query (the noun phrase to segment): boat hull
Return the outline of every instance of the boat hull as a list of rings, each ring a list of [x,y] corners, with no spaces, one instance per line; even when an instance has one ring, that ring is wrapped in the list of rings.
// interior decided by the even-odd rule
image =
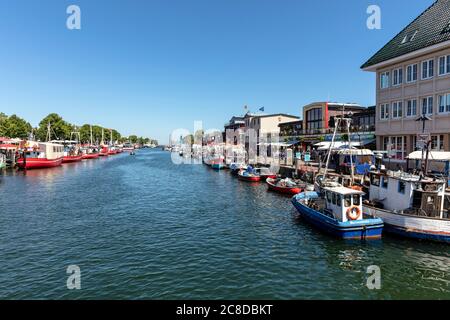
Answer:
[[[215,163],[211,165],[211,168],[215,170],[221,170],[225,168],[223,164],[219,164]]]
[[[100,155],[99,153],[93,153],[91,154],[84,154],[82,157],[82,159],[98,159]]]
[[[52,159],[52,160],[47,159],[33,158],[27,158],[24,164],[24,158],[19,158],[17,162],[17,166],[21,169],[37,169],[48,168],[57,167],[61,165],[63,160],[62,156],[61,158]]]
[[[83,159],[83,155],[78,155],[80,156],[64,156],[62,162],[63,163],[72,163],[81,161]]]
[[[238,176],[239,179],[243,181],[252,182],[257,182],[261,181],[261,177],[259,176],[245,176],[239,173]]]
[[[322,231],[340,239],[347,240],[362,240],[381,239],[383,228],[383,221],[380,219],[367,219],[355,221],[343,222],[339,222],[334,219],[308,207],[300,202],[299,200],[304,199],[306,197],[317,197],[317,192],[305,192],[297,195],[292,198],[292,203],[302,217],[309,223]]]
[[[273,180],[271,179],[267,179],[266,182],[268,186],[268,189],[275,192],[283,194],[291,195],[295,195],[300,193],[303,191],[302,188],[298,187],[283,187],[275,185]]]
[[[386,232],[404,237],[420,240],[426,240],[438,242],[450,243],[450,220],[445,220],[422,217],[418,217],[396,213],[381,209],[369,206],[363,206],[363,210],[372,216],[380,218],[384,221]]]

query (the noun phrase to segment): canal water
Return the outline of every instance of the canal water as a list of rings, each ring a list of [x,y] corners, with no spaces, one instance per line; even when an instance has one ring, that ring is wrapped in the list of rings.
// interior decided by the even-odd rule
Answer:
[[[53,169],[22,172],[5,172],[0,179],[0,298],[7,299],[298,299],[450,299],[450,251],[448,245],[412,241],[386,236],[379,242],[343,242],[322,234],[299,219],[288,197],[268,192],[265,185],[242,182],[231,176],[228,171],[216,172],[203,165],[174,165],[168,152],[140,149],[135,157],[127,154],[63,166]],[[81,290],[67,290],[68,265],[78,265],[81,271]],[[371,290],[367,288],[368,268],[371,264],[381,268],[381,290]]]

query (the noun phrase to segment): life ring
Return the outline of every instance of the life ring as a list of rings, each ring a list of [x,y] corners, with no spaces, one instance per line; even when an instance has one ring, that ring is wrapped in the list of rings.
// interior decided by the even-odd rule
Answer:
[[[358,206],[354,206],[349,208],[348,208],[347,212],[346,212],[348,220],[354,221],[359,219],[361,215],[361,211],[359,207]]]

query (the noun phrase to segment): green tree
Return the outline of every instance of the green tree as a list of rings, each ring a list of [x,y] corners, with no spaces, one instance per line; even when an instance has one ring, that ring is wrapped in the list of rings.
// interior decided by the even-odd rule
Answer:
[[[134,144],[138,142],[138,137],[135,135],[130,135],[129,138],[130,143],[133,143]]]
[[[27,122],[21,118],[16,115],[12,115],[8,117],[2,113],[0,116],[0,136],[4,136],[12,138],[19,138],[24,139],[28,137],[32,130],[32,126]]]
[[[68,123],[64,121],[62,117],[55,113],[51,113],[40,121],[36,136],[40,141],[46,141],[47,137],[47,130],[49,122],[51,126],[51,139],[58,139],[62,140],[66,139],[70,139],[70,135],[72,130],[72,126]]]

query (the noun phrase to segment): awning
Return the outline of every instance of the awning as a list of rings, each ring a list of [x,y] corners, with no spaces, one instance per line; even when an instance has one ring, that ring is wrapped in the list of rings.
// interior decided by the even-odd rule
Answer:
[[[326,150],[330,149],[331,142],[325,141],[323,142],[321,142],[314,145],[318,147],[318,150]],[[341,148],[346,147],[348,148],[349,146],[348,142],[334,142],[333,145],[333,149],[337,149]],[[362,145],[358,142],[351,142],[351,147],[356,147]]]
[[[371,150],[365,149],[342,149],[337,151],[337,153],[341,155],[347,155],[364,156],[373,156],[374,154]]]
[[[429,160],[438,161],[442,161],[447,162],[445,161],[450,161],[450,152],[436,151],[430,151],[428,157]],[[407,158],[407,159],[414,160],[422,160],[422,151],[413,151]],[[423,154],[424,160],[426,156],[426,152],[423,152]]]

